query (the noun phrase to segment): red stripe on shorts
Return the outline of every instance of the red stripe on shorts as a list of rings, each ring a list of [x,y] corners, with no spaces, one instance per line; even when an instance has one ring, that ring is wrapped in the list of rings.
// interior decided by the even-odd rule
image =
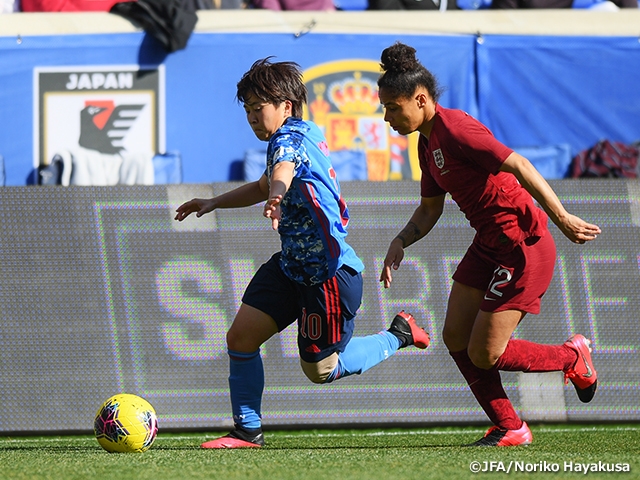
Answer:
[[[332,345],[336,343],[340,340],[341,336],[340,326],[341,312],[339,291],[337,278],[333,277],[325,282],[324,287],[328,335],[328,344]]]

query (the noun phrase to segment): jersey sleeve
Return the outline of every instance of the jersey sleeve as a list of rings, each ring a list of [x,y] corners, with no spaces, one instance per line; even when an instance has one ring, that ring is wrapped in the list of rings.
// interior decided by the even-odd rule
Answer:
[[[462,156],[477,164],[482,168],[492,174],[498,174],[503,163],[513,151],[513,150],[503,144],[496,139],[488,128],[472,117],[467,116],[464,121],[464,125],[451,131],[452,139],[457,146]]]
[[[300,171],[300,167],[304,164],[308,164],[308,156],[304,142],[303,136],[300,132],[291,131],[275,135],[270,141],[269,150],[271,158],[271,163],[274,167],[277,163],[284,162],[290,162],[294,163],[294,177]]]

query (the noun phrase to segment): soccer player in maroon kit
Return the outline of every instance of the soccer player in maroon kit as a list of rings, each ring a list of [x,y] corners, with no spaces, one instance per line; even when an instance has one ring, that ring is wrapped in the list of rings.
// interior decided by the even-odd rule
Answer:
[[[562,371],[573,384],[581,401],[590,402],[597,388],[597,374],[591,359],[591,341],[577,333],[560,345],[545,345],[511,338],[514,330],[527,313],[539,314],[541,298],[551,282],[556,256],[555,242],[547,227],[549,217],[570,241],[581,244],[596,238],[601,229],[567,212],[552,189],[527,159],[500,143],[486,127],[463,111],[444,108],[437,103],[440,91],[435,77],[417,60],[414,48],[399,42],[383,50],[381,57],[382,74],[378,81],[380,101],[385,110],[385,121],[398,133],[406,135],[416,131],[420,132],[418,151],[421,170],[421,201],[408,223],[390,244],[380,278],[386,288],[390,288],[393,270],[397,270],[404,256],[404,249],[427,235],[442,214],[446,193],[450,194],[477,233],[474,240],[454,273],[443,332],[444,343],[479,403],[493,424],[484,437],[473,444],[479,446],[510,446],[531,444],[533,438],[529,427],[517,415],[503,388],[499,371],[547,372]],[[545,211],[534,205],[533,197]]]

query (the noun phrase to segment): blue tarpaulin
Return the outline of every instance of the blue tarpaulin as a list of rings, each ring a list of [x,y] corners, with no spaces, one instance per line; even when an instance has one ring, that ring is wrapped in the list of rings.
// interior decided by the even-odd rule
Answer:
[[[478,85],[479,117],[501,141],[509,145],[530,145],[570,144],[573,156],[604,138],[627,143],[640,140],[640,44],[637,38],[623,37],[576,37],[512,36],[491,35],[483,37],[478,47]]]
[[[143,33],[0,37],[0,153],[5,159],[7,185],[25,185],[36,161],[35,148],[38,126],[34,120],[39,100],[34,88],[36,69],[68,67],[98,68],[135,65],[146,66],[163,65],[163,117],[160,122],[165,149],[180,152],[183,164],[183,182],[190,183],[227,181],[233,164],[244,158],[246,150],[264,148],[247,125],[242,107],[235,102],[235,84],[255,60],[272,55],[278,60],[293,60],[306,70],[328,63],[346,60],[378,62],[383,49],[399,40],[414,46],[422,63],[436,74],[444,90],[441,100],[442,106],[463,109],[480,119],[507,145],[532,147],[569,143],[574,154],[603,138],[629,143],[640,138],[640,90],[636,84],[640,74],[640,45],[637,38],[580,37],[439,35],[327,34],[248,34],[194,33],[186,49],[167,55],[155,41]]]

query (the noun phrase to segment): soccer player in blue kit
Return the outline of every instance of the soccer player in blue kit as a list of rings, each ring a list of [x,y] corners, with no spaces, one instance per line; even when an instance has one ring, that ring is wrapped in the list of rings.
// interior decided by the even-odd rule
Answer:
[[[202,448],[233,448],[260,447],[264,445],[261,418],[261,400],[264,387],[264,371],[259,349],[264,342],[297,320],[300,361],[303,372],[313,383],[324,384],[354,374],[361,374],[392,355],[399,349],[412,345],[422,349],[429,345],[429,337],[410,314],[402,311],[395,316],[388,330],[362,337],[353,337],[355,316],[361,302],[363,263],[345,240],[349,217],[323,134],[314,123],[302,120],[303,105],[307,100],[307,92],[299,66],[292,62],[272,62],[269,57],[255,62],[237,84],[237,100],[243,104],[249,125],[260,140],[268,141],[265,172],[260,179],[210,199],[193,199],[177,208],[176,220],[181,221],[192,213],[199,217],[218,208],[236,208],[249,206],[265,201],[263,215],[271,221],[281,238],[281,250],[259,268],[246,289],[241,305],[227,334],[227,344],[230,363],[229,383],[234,429],[225,436],[203,443]]]

